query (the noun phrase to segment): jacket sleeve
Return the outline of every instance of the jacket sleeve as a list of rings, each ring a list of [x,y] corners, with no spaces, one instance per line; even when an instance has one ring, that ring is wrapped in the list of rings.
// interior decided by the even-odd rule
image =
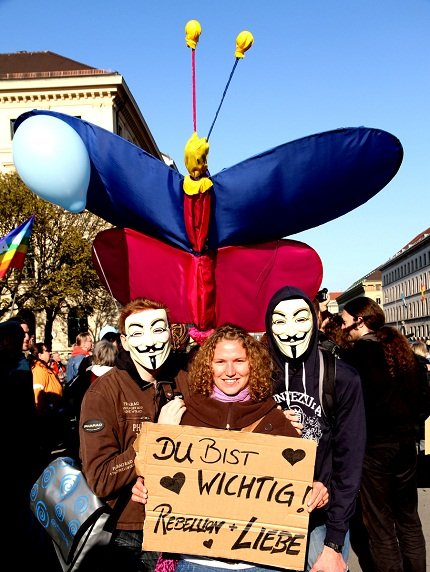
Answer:
[[[114,497],[126,486],[134,482],[137,476],[134,465],[135,451],[133,447],[134,439],[130,439],[125,432],[124,421],[121,423],[117,405],[114,401],[114,397],[110,393],[97,391],[98,382],[87,390],[82,402],[79,431],[80,441],[80,455],[82,463],[82,469],[89,485],[97,496],[107,499]]]
[[[41,368],[35,367],[32,370],[33,387],[35,403],[36,403],[36,407],[39,407],[40,403],[39,404],[41,392],[45,390],[46,381],[44,373]]]
[[[326,529],[326,540],[343,546],[346,532],[349,528],[349,522],[355,511],[356,499],[359,491],[366,441],[366,425],[364,404],[360,376],[356,370],[341,360],[337,360],[336,367],[336,420],[332,436],[332,472],[330,486],[330,502],[327,510]]]

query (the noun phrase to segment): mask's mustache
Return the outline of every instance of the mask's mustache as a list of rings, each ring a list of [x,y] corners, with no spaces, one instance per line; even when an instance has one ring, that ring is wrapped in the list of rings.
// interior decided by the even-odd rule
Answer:
[[[278,337],[281,342],[290,344],[302,341],[305,336],[304,332],[303,334],[297,334],[293,336],[287,336],[289,335],[282,336],[278,336]]]
[[[155,345],[147,346],[145,347],[147,348],[143,349],[136,348],[137,351],[142,354],[147,353],[163,350],[164,344],[163,344],[159,346]]]
[[[146,354],[152,352],[154,353],[157,352],[157,355],[162,351],[165,345],[166,344],[153,344],[155,345],[148,346],[147,345],[145,349],[142,349],[136,348],[139,354]],[[149,357],[152,369],[157,369],[156,362],[156,357],[158,356],[151,355]]]
[[[279,341],[283,343],[284,344],[288,344],[290,349],[292,353],[292,359],[296,359],[297,357],[297,345],[305,339],[306,333],[302,333],[291,336],[287,335],[282,336],[278,336]]]

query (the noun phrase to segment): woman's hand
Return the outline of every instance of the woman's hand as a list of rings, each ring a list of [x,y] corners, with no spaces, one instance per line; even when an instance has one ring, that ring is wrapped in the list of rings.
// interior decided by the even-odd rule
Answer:
[[[165,424],[179,425],[183,415],[186,411],[186,407],[184,401],[181,397],[177,396],[162,407],[158,419],[158,423]]]
[[[148,490],[144,484],[144,480],[142,476],[138,476],[136,482],[132,488],[132,495],[131,499],[136,502],[140,502],[142,504],[146,504],[148,497]]]
[[[316,508],[322,508],[328,504],[329,496],[328,490],[326,486],[322,483],[314,480],[310,498],[307,504],[307,509],[309,513]]]

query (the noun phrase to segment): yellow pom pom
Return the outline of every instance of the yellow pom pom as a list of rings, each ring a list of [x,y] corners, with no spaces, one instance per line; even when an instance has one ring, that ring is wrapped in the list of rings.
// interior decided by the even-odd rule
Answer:
[[[197,133],[195,131],[185,145],[184,154],[184,159],[186,167],[190,175],[195,179],[197,179],[206,174],[207,168],[207,158],[209,151],[209,144],[205,138],[199,138]]]
[[[185,27],[186,39],[186,43],[188,48],[195,49],[199,40],[202,30],[200,23],[196,20],[191,20],[187,22]]]
[[[236,45],[235,58],[243,58],[245,53],[252,45],[254,41],[253,35],[248,31],[243,31],[236,37]]]

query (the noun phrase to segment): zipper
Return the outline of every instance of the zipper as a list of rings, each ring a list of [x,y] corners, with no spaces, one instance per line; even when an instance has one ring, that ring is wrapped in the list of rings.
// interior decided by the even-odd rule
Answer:
[[[231,430],[230,424],[231,412],[231,406],[230,408],[229,406],[228,411],[226,426],[226,430]]]

